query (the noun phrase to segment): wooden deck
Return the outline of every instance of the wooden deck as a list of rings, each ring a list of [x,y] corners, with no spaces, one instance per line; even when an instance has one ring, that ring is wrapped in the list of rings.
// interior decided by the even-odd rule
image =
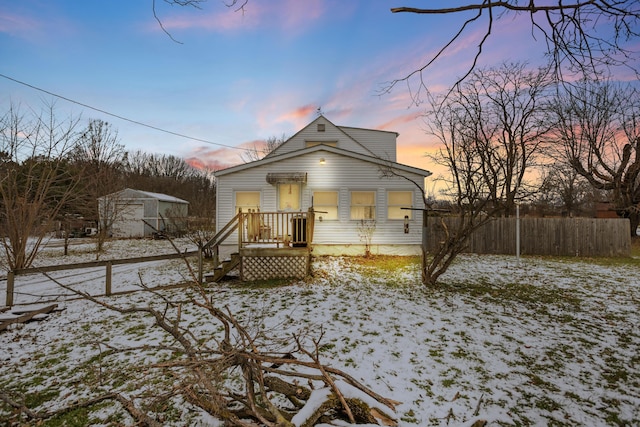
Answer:
[[[206,282],[217,282],[235,269],[239,270],[241,280],[251,281],[278,278],[305,278],[310,272],[310,257],[312,248],[314,221],[314,213],[313,208],[306,212],[262,212],[258,211],[240,212],[226,225],[218,233],[207,245],[213,247],[215,268],[214,273],[206,276]],[[229,259],[219,262],[219,245],[229,237],[236,229],[238,238],[238,251],[232,254]]]

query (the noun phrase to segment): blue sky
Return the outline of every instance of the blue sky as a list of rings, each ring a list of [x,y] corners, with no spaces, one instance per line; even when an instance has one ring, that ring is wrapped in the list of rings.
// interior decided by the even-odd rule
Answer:
[[[156,0],[157,12],[167,30],[179,43],[170,40],[154,19],[151,0],[72,1],[68,0],[1,0],[0,11],[0,74],[122,117],[221,145],[186,139],[127,122],[63,100],[57,100],[56,109],[61,114],[81,114],[84,119],[102,119],[112,123],[126,149],[174,155],[217,169],[241,163],[240,150],[225,147],[250,147],[270,137],[291,136],[316,117],[316,110],[320,107],[327,118],[338,125],[398,131],[398,161],[431,170],[423,154],[430,148],[421,117],[425,107],[413,105],[406,84],[398,85],[391,93],[379,95],[385,82],[402,77],[420,66],[459,29],[463,16],[430,16],[390,13],[390,7],[420,4],[416,1],[342,0],[250,0],[242,14],[215,0],[202,4],[202,10],[178,7]],[[541,61],[543,43],[532,44],[530,26],[525,21],[509,20],[493,34],[480,65],[495,65],[506,60]],[[482,26],[472,27],[454,48],[424,76],[430,89],[445,89],[465,71],[475,52],[476,39],[484,30]],[[0,76],[0,107],[5,111],[10,101],[37,108],[53,97]]]

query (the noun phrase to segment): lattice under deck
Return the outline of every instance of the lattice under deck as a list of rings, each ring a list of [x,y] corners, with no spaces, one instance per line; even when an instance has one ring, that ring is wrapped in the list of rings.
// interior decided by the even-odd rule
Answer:
[[[246,256],[242,258],[242,280],[248,281],[257,280],[264,280],[276,278],[302,278],[306,277],[308,270],[309,256],[268,256],[248,257]]]

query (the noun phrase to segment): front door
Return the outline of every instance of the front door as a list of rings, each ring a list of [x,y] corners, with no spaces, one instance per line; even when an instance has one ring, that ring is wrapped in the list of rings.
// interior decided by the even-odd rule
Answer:
[[[301,183],[278,183],[278,211],[300,211],[301,201]]]

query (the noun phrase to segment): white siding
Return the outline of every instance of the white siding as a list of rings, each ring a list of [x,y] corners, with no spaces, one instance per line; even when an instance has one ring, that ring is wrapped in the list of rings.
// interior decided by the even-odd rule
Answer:
[[[144,214],[144,207],[143,203],[122,203],[116,205],[115,209],[117,210],[118,214],[117,220],[113,224],[111,231],[114,237],[120,238],[143,237],[144,235],[144,223],[142,219]]]
[[[395,162],[396,162],[396,141],[397,133],[393,132],[358,128],[340,127],[342,130],[369,150],[377,157]]]
[[[302,189],[302,210],[309,209],[312,191],[339,191],[339,220],[316,222],[313,243],[322,244],[358,245],[362,244],[357,231],[358,221],[350,221],[350,191],[355,190],[376,192],[377,225],[373,237],[372,244],[407,244],[416,245],[421,243],[422,211],[415,211],[410,226],[410,234],[404,234],[404,222],[400,220],[387,220],[386,198],[388,190],[405,191],[413,191],[415,195],[414,207],[422,207],[421,191],[412,183],[400,177],[382,178],[379,167],[372,163],[321,150],[315,152],[223,175],[218,177],[218,193],[217,220],[218,230],[222,227],[233,217],[234,191],[247,190],[262,191],[262,212],[276,212],[277,202],[276,188],[266,182],[266,174],[272,172],[307,172],[307,182]],[[417,182],[422,182],[423,176],[407,173],[407,177]],[[320,158],[325,158],[325,164],[320,166]],[[230,242],[236,242],[232,236]]]

